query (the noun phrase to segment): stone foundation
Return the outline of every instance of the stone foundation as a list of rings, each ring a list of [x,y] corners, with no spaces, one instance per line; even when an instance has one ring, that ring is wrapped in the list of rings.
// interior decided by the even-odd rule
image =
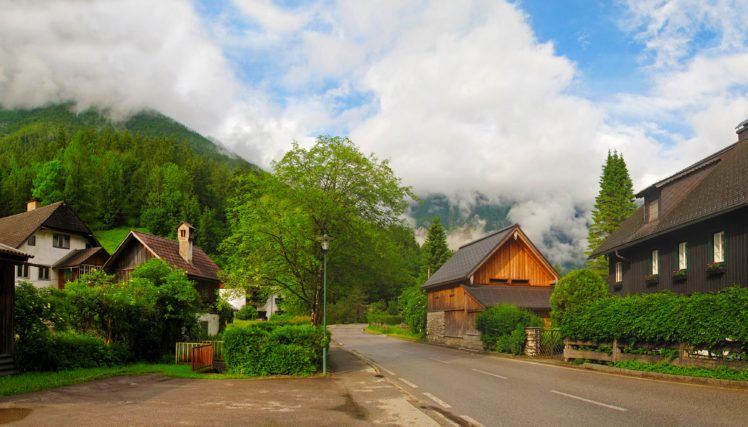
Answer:
[[[427,312],[427,341],[433,344],[446,345],[451,347],[462,348],[473,350],[482,350],[483,348],[479,333],[468,333],[463,337],[457,337],[445,336],[445,316],[443,311],[437,312]]]

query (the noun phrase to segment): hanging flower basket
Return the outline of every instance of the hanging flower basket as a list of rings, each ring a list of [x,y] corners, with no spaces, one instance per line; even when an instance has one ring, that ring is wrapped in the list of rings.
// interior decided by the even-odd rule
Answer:
[[[707,271],[708,276],[717,276],[722,274],[725,273],[726,268],[726,264],[723,262],[716,262],[714,263],[707,264],[706,272]]]
[[[672,278],[674,283],[677,283],[686,281],[687,277],[687,270],[685,269],[681,269],[677,270],[672,271]]]
[[[645,282],[648,285],[655,285],[659,283],[659,275],[657,274],[652,274],[647,276],[646,275]]]

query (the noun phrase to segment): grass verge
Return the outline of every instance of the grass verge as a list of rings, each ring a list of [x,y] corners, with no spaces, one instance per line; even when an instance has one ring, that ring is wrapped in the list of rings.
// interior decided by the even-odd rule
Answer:
[[[104,249],[112,255],[114,252],[130,231],[133,230],[146,233],[151,233],[147,228],[139,227],[121,227],[108,230],[103,230],[93,231],[96,238],[101,244]]]
[[[633,361],[621,361],[610,365],[618,368],[675,375],[710,378],[739,381],[748,381],[748,369],[742,370],[723,367],[713,369],[696,367],[688,367],[676,366],[666,363],[658,363],[656,364]]]
[[[160,374],[171,377],[199,379],[218,379],[251,378],[247,376],[230,374],[198,373],[192,371],[190,365],[158,364],[151,364],[139,363],[135,364],[112,367],[84,368],[53,372],[27,372],[10,376],[0,377],[0,396],[6,396],[31,392],[86,382],[109,377],[129,375]]]
[[[424,339],[421,335],[413,333],[406,327],[397,326],[393,325],[379,325],[369,324],[365,331],[372,334],[382,334],[394,337],[411,341],[421,341]]]

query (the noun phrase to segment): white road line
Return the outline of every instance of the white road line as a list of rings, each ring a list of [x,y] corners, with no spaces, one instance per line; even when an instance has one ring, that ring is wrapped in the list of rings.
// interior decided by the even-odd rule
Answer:
[[[383,367],[380,364],[379,368],[389,374],[389,375],[396,376],[396,374],[392,371]]]
[[[400,376],[399,380],[412,388],[418,388],[418,386],[411,382],[401,377]]]
[[[422,393],[437,403],[441,406],[447,409],[451,408],[451,405],[448,404],[442,400],[431,394],[427,392]]]
[[[564,396],[582,401],[600,406],[615,410],[622,411],[626,411],[627,409],[620,407],[588,399],[578,396],[566,393],[561,392],[556,390],[551,390],[551,393],[553,393]]]
[[[472,426],[479,427],[483,427],[485,426],[474,419],[466,415],[461,415],[460,417],[466,421]]]
[[[487,375],[502,379],[508,379],[507,377],[500,375],[477,369],[472,369],[473,371]]]
[[[428,358],[428,359],[439,362],[445,364],[450,364],[448,363],[450,362],[446,361],[431,357]]]

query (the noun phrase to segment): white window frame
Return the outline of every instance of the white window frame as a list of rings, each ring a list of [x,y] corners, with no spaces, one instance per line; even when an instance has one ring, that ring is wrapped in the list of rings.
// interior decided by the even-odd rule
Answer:
[[[680,242],[678,245],[678,270],[685,270],[688,268],[687,249],[687,242]]]
[[[53,248],[69,249],[70,247],[70,236],[65,234],[61,234],[55,233],[53,235]]]
[[[713,234],[713,257],[712,261],[715,263],[720,263],[725,261],[724,242],[724,230]]]
[[[620,262],[616,262],[615,267],[615,282],[617,283],[621,283],[623,279],[622,262],[618,261]]]
[[[651,274],[654,275],[658,275],[659,273],[659,251],[657,250],[653,250],[651,254],[652,258],[651,259]]]
[[[38,266],[37,265],[38,276],[38,280],[41,281],[49,281],[50,279],[50,267]]]

